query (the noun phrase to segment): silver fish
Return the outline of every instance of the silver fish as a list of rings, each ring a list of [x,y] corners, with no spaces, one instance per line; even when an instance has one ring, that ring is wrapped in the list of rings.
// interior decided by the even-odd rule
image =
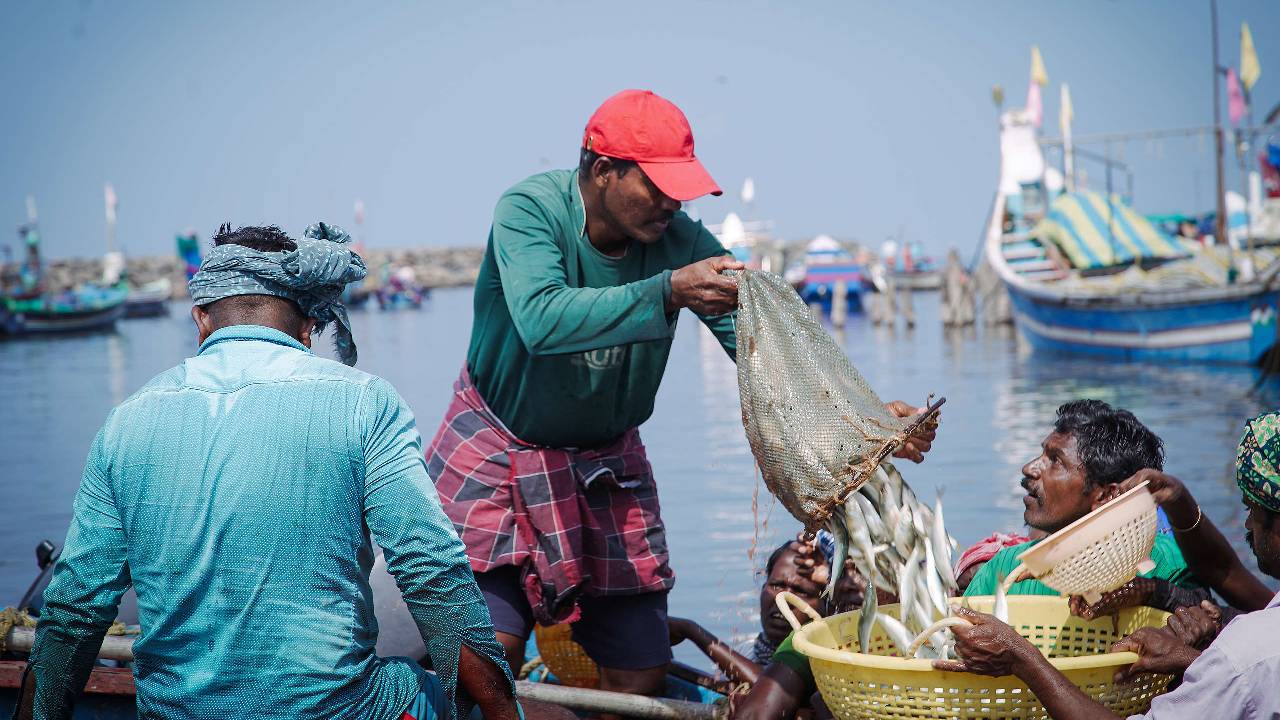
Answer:
[[[859,644],[860,652],[864,654],[868,653],[871,636],[876,620],[877,610],[877,595],[874,582],[869,580],[866,586],[859,624]]]
[[[877,613],[876,619],[888,636],[898,648],[898,653],[903,656],[913,640],[913,636],[907,628],[895,618],[890,615],[883,613]]]
[[[850,498],[858,505],[863,515],[871,539],[876,543],[887,543],[892,541],[892,532],[885,525],[874,505],[862,492],[856,492]]]
[[[900,604],[899,617],[903,623],[907,623],[915,600],[916,579],[920,570],[921,551],[918,545],[913,547],[899,579],[898,595]]]
[[[932,513],[927,507],[918,504],[913,507],[912,517],[914,529],[921,538],[928,538],[932,528]]]
[[[865,577],[869,577],[875,562],[875,553],[868,528],[866,519],[859,503],[854,499],[849,499],[844,504],[846,528],[850,544],[856,547],[865,560],[866,566],[859,566],[859,571],[863,573]]]
[[[923,575],[927,572],[927,568],[921,571],[916,577],[916,589],[913,610],[918,630],[922,631],[933,623],[936,610],[930,597]]]
[[[928,596],[940,613],[945,615],[948,611],[946,600],[946,594],[941,581],[938,568],[932,547],[932,543],[926,542],[925,546],[926,568],[925,579],[929,594]]]
[[[832,512],[828,522],[828,530],[832,534],[835,545],[835,552],[832,559],[829,581],[824,593],[829,598],[833,596],[835,587],[844,569],[844,558],[849,557],[849,537],[844,514],[841,509],[837,508]]]
[[[886,462],[881,465],[887,479],[886,483],[890,490],[892,495],[894,505],[900,507],[904,504],[904,491],[905,483],[901,474],[892,463]]]
[[[998,580],[996,584],[993,607],[993,616],[1002,622],[1009,623],[1009,610],[1008,601],[1003,582],[1004,578],[998,576]]]
[[[893,497],[893,493],[887,482],[882,482],[878,484],[879,506],[885,525],[892,537],[896,538],[896,533],[901,513],[899,505]]]
[[[914,544],[914,528],[912,516],[912,511],[910,506],[904,505],[901,509],[898,522],[894,532],[894,545],[900,554],[909,554],[910,550]]]
[[[958,588],[951,565],[951,550],[944,524],[941,498],[943,491],[939,488],[937,494],[932,522],[932,531],[930,535],[934,556],[937,563],[940,578],[945,588],[949,590],[954,590]]]

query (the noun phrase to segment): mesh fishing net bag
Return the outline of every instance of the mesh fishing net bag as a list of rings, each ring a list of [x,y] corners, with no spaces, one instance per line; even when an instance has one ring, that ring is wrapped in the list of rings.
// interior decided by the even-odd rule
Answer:
[[[743,424],[751,448],[767,487],[811,533],[822,527],[832,510],[871,477],[879,463],[900,446],[928,413],[915,420],[899,418],[892,414],[790,285],[776,274],[745,269],[739,273],[739,308],[736,324],[738,378]]]

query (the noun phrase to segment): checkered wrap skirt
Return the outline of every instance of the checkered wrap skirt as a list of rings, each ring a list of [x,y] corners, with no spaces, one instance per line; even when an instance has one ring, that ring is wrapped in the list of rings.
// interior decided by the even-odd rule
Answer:
[[[428,470],[435,481],[444,508],[463,540],[473,572],[481,573],[506,565],[520,566],[522,586],[538,623],[551,624],[576,620],[578,595],[630,595],[671,589],[674,583],[654,477],[637,429],[632,429],[609,446],[588,450],[534,446],[518,440],[489,409],[464,370],[455,384],[454,397],[426,454]]]

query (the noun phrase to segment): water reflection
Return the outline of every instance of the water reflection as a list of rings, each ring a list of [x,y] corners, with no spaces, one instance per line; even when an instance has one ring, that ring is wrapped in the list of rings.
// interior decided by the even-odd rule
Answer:
[[[1121,364],[1032,354],[1009,328],[941,329],[935,295],[916,297],[917,328],[874,327],[862,316],[849,317],[841,345],[882,398],[921,403],[931,391],[948,397],[938,438],[926,464],[899,463],[905,477],[925,500],[943,486],[951,532],[965,545],[993,531],[1021,528],[1020,466],[1036,454],[1061,402],[1095,396],[1131,410],[1166,441],[1169,471],[1185,480],[1211,518],[1252,564],[1252,557],[1243,543],[1243,514],[1232,472],[1233,451],[1245,420],[1276,403],[1274,387],[1261,396],[1249,394],[1257,373],[1249,368]],[[735,368],[712,337],[690,316],[682,317],[653,419],[641,430],[656,472],[678,584],[670,599],[672,613],[694,617],[722,637],[744,637],[756,632],[758,571],[770,550],[800,527],[760,484],[742,429]],[[118,334],[0,343],[0,489],[10,521],[0,525],[0,605],[14,603],[33,575],[32,549],[41,538],[63,539],[86,450],[109,409],[152,377],[194,351],[194,333],[185,307],[174,307],[171,317],[121,323]],[[352,318],[364,369],[388,378],[407,399],[428,436],[439,422],[465,352],[471,321],[470,292],[438,291],[421,313],[356,312]],[[317,341],[317,352],[332,357],[328,338]],[[680,650],[682,660],[697,660],[695,651]]]

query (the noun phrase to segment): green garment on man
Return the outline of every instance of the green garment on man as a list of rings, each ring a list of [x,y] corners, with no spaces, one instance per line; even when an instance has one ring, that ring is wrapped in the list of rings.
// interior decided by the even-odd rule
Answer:
[[[702,224],[677,211],[658,243],[631,243],[621,257],[609,257],[593,247],[586,233],[586,216],[576,171],[560,170],[532,176],[507,191],[499,200],[476,286],[473,327],[466,368],[485,402],[513,434],[524,442],[553,447],[593,448],[603,446],[650,418],[676,327],[676,313],[667,313],[672,271],[701,260],[729,253]],[[732,315],[701,318],[732,358],[736,350]]]
[[[1152,571],[1140,574],[1144,577],[1163,579],[1181,587],[1194,588],[1200,585],[1190,573],[1176,541],[1169,535],[1157,534],[1151,554],[1155,567]],[[1034,540],[1029,542],[1002,549],[978,570],[965,592],[964,596],[985,595],[994,595],[997,584],[1017,568],[1021,554],[1040,541]],[[1030,579],[1014,583],[1007,593],[1011,595],[1046,595],[1057,596],[1061,594],[1038,580]]]

